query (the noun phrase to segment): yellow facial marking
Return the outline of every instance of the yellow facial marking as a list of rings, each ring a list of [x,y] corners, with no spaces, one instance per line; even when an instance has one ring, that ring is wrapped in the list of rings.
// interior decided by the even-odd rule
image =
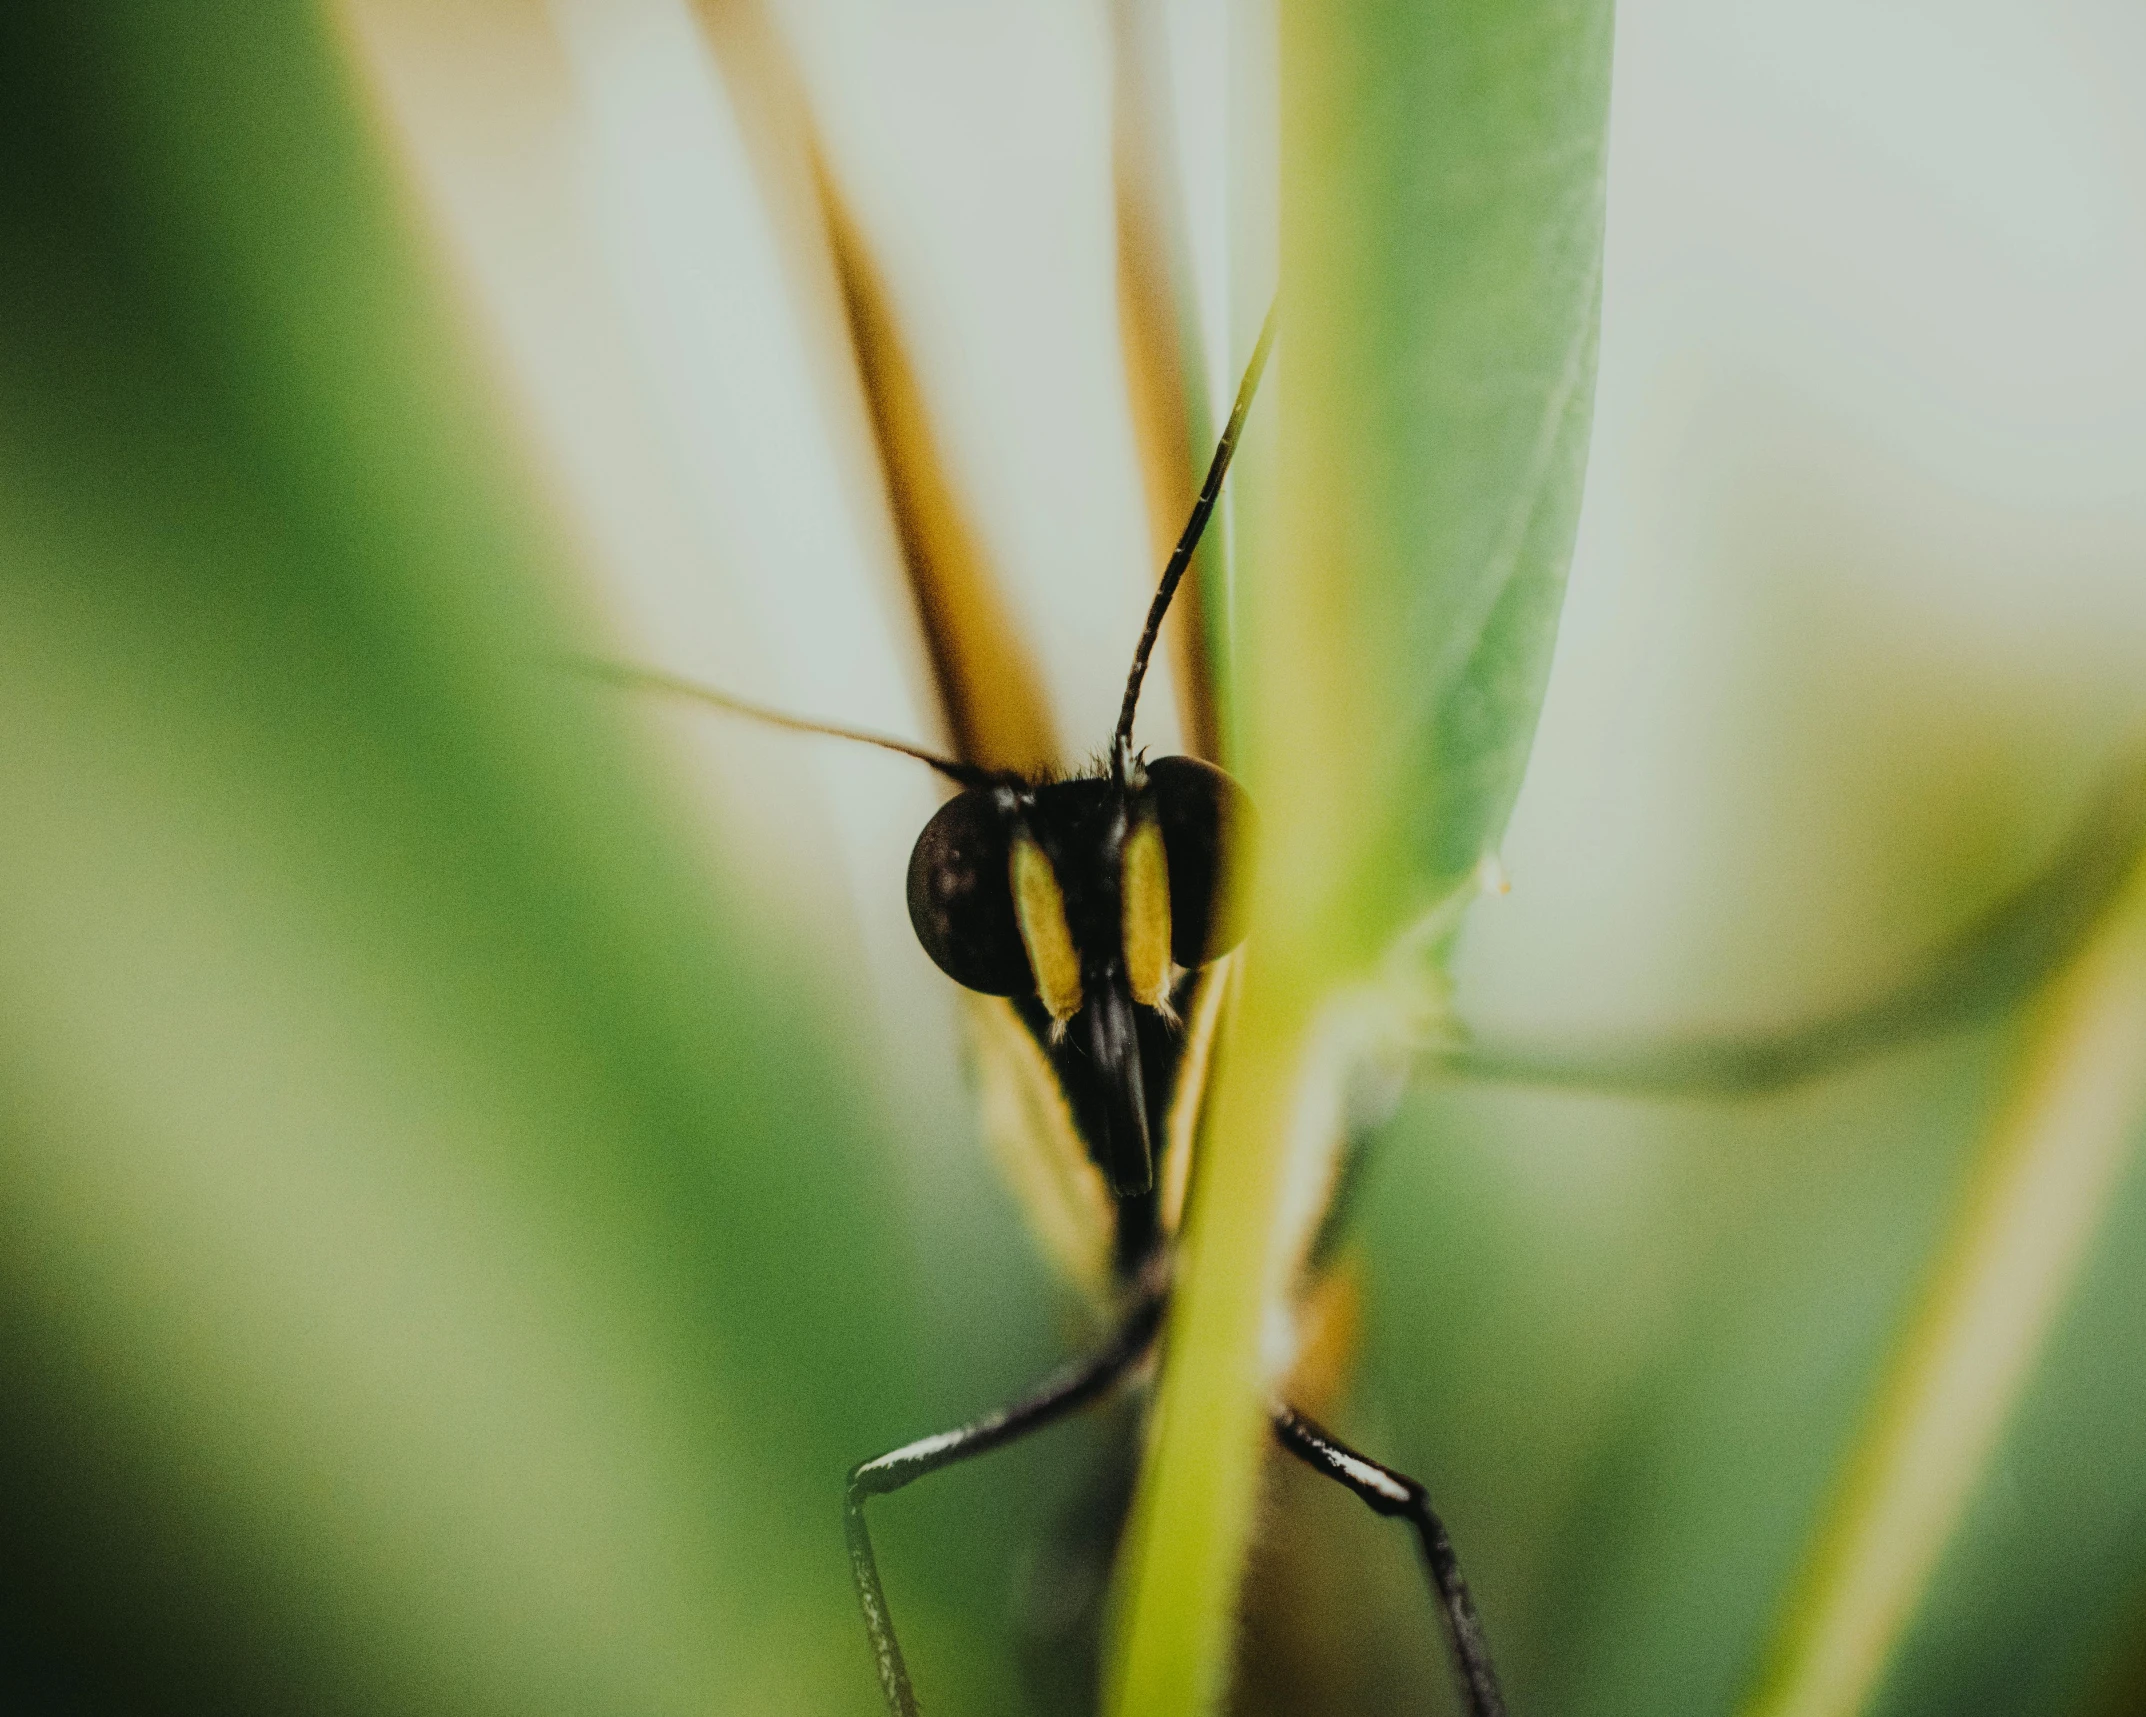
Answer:
[[[1166,852],[1159,824],[1150,815],[1137,821],[1124,842],[1121,887],[1122,942],[1130,991],[1138,1002],[1153,1009],[1165,1007],[1170,991],[1172,925]]]
[[[1025,831],[1017,834],[1011,848],[1010,878],[1017,922],[1040,999],[1052,1019],[1062,1024],[1077,1014],[1082,1002],[1080,962],[1065,915],[1063,895],[1047,855]]]

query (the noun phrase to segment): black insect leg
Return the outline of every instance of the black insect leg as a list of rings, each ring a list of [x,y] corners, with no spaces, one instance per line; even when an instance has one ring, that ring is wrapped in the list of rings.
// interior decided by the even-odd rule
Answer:
[[[917,1717],[918,1706],[890,1619],[865,1520],[865,1503],[871,1496],[888,1494],[940,1468],[993,1451],[1082,1410],[1109,1395],[1151,1348],[1162,1319],[1166,1296],[1154,1292],[1135,1304],[1108,1345],[1092,1357],[1060,1371],[1024,1399],[958,1428],[921,1439],[855,1467],[849,1476],[845,1504],[845,1526],[853,1575],[887,1706],[894,1717]]]
[[[1315,1471],[1342,1484],[1379,1515],[1406,1519],[1415,1531],[1426,1568],[1436,1594],[1463,1702],[1472,1717],[1504,1717],[1506,1708],[1488,1652],[1487,1643],[1449,1537],[1418,1482],[1352,1450],[1288,1406],[1276,1408],[1272,1417],[1273,1434],[1285,1449]]]

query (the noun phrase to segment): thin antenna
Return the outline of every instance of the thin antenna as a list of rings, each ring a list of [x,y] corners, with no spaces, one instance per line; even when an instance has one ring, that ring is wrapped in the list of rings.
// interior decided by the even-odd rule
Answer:
[[[660,671],[589,658],[565,657],[558,664],[571,671],[627,689],[675,696],[704,704],[722,711],[790,731],[862,743],[906,756],[926,765],[965,787],[989,786],[1001,779],[995,772],[937,754],[889,736],[817,722],[775,711]]]
[[[1129,766],[1134,716],[1149,660],[1170,604],[1191,562],[1214,507],[1246,419],[1276,333],[1279,299],[1271,306],[1241,382],[1235,403],[1183,532],[1165,568],[1132,663],[1112,747],[1112,772],[1121,781]]]

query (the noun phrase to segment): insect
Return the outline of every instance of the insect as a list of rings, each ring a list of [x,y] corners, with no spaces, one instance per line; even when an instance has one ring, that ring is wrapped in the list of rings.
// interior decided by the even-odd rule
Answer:
[[[1188,521],[1165,567],[1133,656],[1114,733],[1100,766],[1072,778],[1037,780],[997,771],[882,736],[780,714],[670,676],[604,664],[582,665],[619,684],[680,695],[791,730],[875,745],[927,764],[959,788],[918,835],[907,872],[907,907],[921,947],[951,980],[997,1005],[999,1050],[1019,1067],[1062,1221],[1099,1228],[1114,1332],[1098,1349],[1011,1404],[860,1463],[848,1476],[843,1513],[850,1564],[880,1684],[893,1717],[911,1717],[919,1709],[872,1546],[866,1504],[934,1472],[1003,1447],[1115,1396],[1149,1360],[1169,1309],[1172,1256],[1199,1138],[1210,1052],[1229,995],[1239,934],[1229,909],[1253,844],[1255,814],[1246,791],[1219,767],[1189,756],[1147,757],[1133,748],[1133,726],[1152,651],[1214,509],[1277,334],[1270,310]],[[1277,1394],[1270,1415],[1275,1444],[1382,1515],[1406,1521],[1421,1552],[1465,1707],[1472,1717],[1499,1717],[1506,1709],[1480,1623],[1450,1539],[1419,1483],[1344,1444]]]
[[[868,1530],[867,1504],[928,1474],[993,1451],[1124,1393],[1140,1376],[1169,1314],[1174,1249],[1199,1141],[1209,1058],[1232,991],[1237,959],[1229,907],[1253,842],[1255,815],[1246,793],[1220,769],[1191,757],[1148,758],[1133,748],[1133,723],[1151,652],[1217,501],[1275,335],[1270,315],[1186,526],[1166,566],[1136,647],[1111,744],[1096,769],[1075,778],[1035,780],[877,735],[776,713],[659,673],[585,663],[617,683],[681,695],[791,730],[873,745],[928,765],[958,789],[919,834],[907,873],[908,907],[921,946],[945,974],[981,999],[996,1058],[1026,1114],[1036,1173],[1059,1220],[1100,1245],[1096,1285],[1113,1329],[1096,1351],[1008,1406],[862,1462],[849,1475],[843,1515],[850,1563],[887,1709],[901,1717],[919,1709]],[[2126,773],[2045,872],[1992,909],[1904,985],[1771,1039],[1727,1038],[1588,1050],[1464,1040],[1428,1047],[1425,1059],[1446,1071],[1492,1081],[1624,1090],[1748,1093],[1797,1082],[1894,1043],[2003,1011],[2060,964],[2106,904],[2146,833],[2146,770]],[[1407,1522],[1423,1557],[1465,1710],[1480,1717],[1506,1709],[1481,1627],[1451,1543],[1421,1484],[1346,1446],[1289,1403],[1287,1370],[1276,1377],[1270,1428],[1277,1446],[1383,1515]],[[1329,1251],[1317,1244],[1299,1302],[1308,1303]]]

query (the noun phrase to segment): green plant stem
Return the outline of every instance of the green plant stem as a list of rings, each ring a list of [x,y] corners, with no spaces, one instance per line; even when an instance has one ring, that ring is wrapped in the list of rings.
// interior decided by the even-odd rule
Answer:
[[[1244,1549],[1251,1527],[1266,1439],[1263,1405],[1255,1389],[1260,1336],[1286,1264],[1274,1244],[1309,1024],[1298,996],[1271,972],[1255,975],[1230,1042],[1201,1178],[1185,1242],[1146,1474],[1131,1523],[1122,1589],[1125,1607],[1106,1708],[1118,1717],[1159,1717],[1212,1710],[1225,1690]]]

